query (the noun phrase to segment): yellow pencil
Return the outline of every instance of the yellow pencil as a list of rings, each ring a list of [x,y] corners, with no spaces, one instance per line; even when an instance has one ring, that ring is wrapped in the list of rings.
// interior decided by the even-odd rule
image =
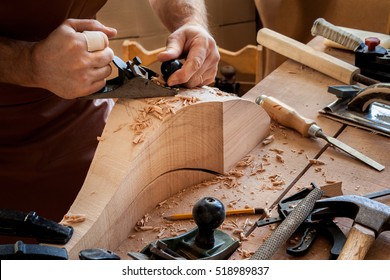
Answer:
[[[264,209],[262,208],[247,208],[243,209],[232,209],[226,210],[226,216],[236,215],[245,214],[262,214],[264,213]],[[193,218],[192,213],[184,213],[182,214],[176,214],[169,216],[162,217],[164,218],[164,219],[172,221],[179,220],[191,219]]]

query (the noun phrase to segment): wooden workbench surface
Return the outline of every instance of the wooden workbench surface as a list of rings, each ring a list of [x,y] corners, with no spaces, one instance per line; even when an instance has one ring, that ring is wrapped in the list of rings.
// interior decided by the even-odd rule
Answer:
[[[127,252],[140,250],[153,240],[173,236],[191,229],[196,225],[192,220],[168,222],[161,217],[176,213],[191,212],[196,201],[205,196],[212,196],[221,200],[227,209],[250,207],[269,207],[284,189],[296,178],[296,183],[287,195],[291,195],[312,182],[322,185],[332,182],[342,182],[342,193],[362,195],[389,188],[390,176],[390,142],[388,138],[349,126],[345,128],[339,123],[320,116],[318,111],[334,100],[335,96],[327,92],[327,86],[342,83],[292,61],[287,61],[246,94],[242,97],[252,101],[262,94],[276,97],[294,108],[306,117],[314,119],[327,135],[332,136],[341,129],[341,133],[337,138],[386,166],[385,171],[379,172],[338,150],[329,147],[318,158],[324,165],[312,165],[305,173],[301,172],[306,166],[319,152],[326,143],[320,139],[306,139],[296,132],[273,123],[271,133],[274,139],[270,144],[256,146],[244,160],[241,165],[233,168],[241,172],[233,172],[183,191],[156,206],[154,211],[147,213],[140,223],[146,231],[133,230],[116,251],[124,259],[129,259]],[[231,259],[245,259],[258,248],[272,231],[272,225],[256,229],[246,240],[242,240],[240,248],[232,255]],[[288,244],[274,255],[273,259],[328,259],[331,244],[325,237],[319,237],[307,255],[294,257],[284,253]],[[241,231],[245,232],[259,217],[255,215],[227,217],[221,229],[239,239]],[[390,232],[384,232],[377,239],[365,259],[390,259]],[[348,61],[352,60],[352,53],[328,48],[327,52]],[[347,234],[352,223],[351,219],[337,218],[337,222],[341,229]],[[323,49],[322,38],[317,38],[310,43],[316,48]],[[377,200],[390,206],[390,197],[384,197]],[[275,210],[272,215],[278,215]]]

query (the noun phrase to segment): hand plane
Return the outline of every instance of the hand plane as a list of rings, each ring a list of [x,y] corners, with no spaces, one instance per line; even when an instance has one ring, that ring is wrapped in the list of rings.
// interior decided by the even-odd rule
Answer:
[[[205,197],[197,202],[194,206],[192,213],[197,226],[191,230],[181,235],[175,237],[158,240],[151,243],[139,252],[129,252],[128,255],[134,259],[141,260],[196,260],[194,259],[209,260],[228,259],[233,252],[239,247],[239,242],[231,237],[223,231],[217,229],[224,221],[226,214],[225,209],[221,201],[212,197]]]
[[[113,60],[113,64],[118,68],[118,76],[112,79],[107,81],[106,86],[97,92],[81,98],[84,99],[94,99],[117,98],[132,98],[130,99],[172,96],[177,94],[178,89],[164,86],[161,82],[158,81],[159,74],[146,67],[141,65],[141,61],[137,56],[131,61],[125,62],[116,55]],[[172,73],[180,68],[181,64],[179,60],[173,60],[162,63],[161,68],[165,82]]]
[[[371,131],[390,137],[390,83],[378,83],[365,88],[355,85],[349,85],[331,86],[328,88],[328,92],[335,94],[338,99],[328,105],[319,112],[328,118]]]

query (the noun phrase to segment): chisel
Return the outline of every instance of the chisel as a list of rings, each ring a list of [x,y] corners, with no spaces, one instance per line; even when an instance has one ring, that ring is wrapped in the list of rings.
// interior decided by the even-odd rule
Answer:
[[[262,95],[256,99],[256,103],[262,106],[272,119],[284,126],[289,127],[295,130],[305,137],[322,138],[330,144],[336,147],[350,155],[360,160],[366,164],[379,171],[384,170],[384,166],[364,155],[358,151],[338,140],[325,134],[322,130],[315,122],[315,121],[304,117],[295,110],[286,104],[283,103],[279,100],[273,97]]]

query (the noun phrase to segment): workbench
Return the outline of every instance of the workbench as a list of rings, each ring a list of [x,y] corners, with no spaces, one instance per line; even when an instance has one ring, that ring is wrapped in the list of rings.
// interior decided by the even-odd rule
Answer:
[[[129,259],[127,252],[138,251],[154,240],[178,235],[195,227],[194,220],[187,220],[171,222],[166,221],[163,216],[192,211],[193,205],[202,197],[211,196],[220,199],[227,209],[251,207],[269,207],[292,181],[297,181],[287,195],[295,193],[313,182],[320,186],[334,182],[341,182],[343,194],[362,195],[389,188],[390,176],[390,143],[389,138],[367,131],[342,124],[319,115],[318,111],[334,100],[335,96],[327,92],[328,86],[341,84],[340,82],[293,61],[288,60],[242,97],[252,101],[262,94],[275,97],[294,108],[305,117],[314,119],[329,137],[339,133],[337,138],[385,166],[385,170],[379,172],[339,150],[329,147],[319,154],[326,144],[325,140],[304,138],[298,133],[275,123],[271,124],[272,142],[266,145],[262,143],[254,148],[242,161],[247,163],[236,167],[231,174],[226,174],[210,181],[185,189],[167,200],[159,203],[153,211],[146,214],[140,222],[145,230],[134,229],[116,251],[124,259]],[[246,259],[261,245],[275,227],[271,225],[255,229],[248,238],[241,241],[241,245],[231,257],[231,259]],[[286,247],[294,242],[294,238],[274,255],[272,259],[304,259],[325,260],[329,258],[330,242],[321,235],[307,254],[299,257],[288,255],[285,251]],[[258,219],[258,215],[228,216],[220,228],[238,239]],[[390,232],[382,232],[367,255],[365,259],[390,259]],[[310,42],[311,46],[347,61],[352,62],[353,54],[346,51],[324,48],[321,36]],[[352,220],[345,218],[337,218],[336,222],[346,235],[352,224]],[[317,155],[322,165],[313,165],[305,171],[310,159],[314,159]],[[390,205],[390,196],[376,199],[381,202]],[[272,215],[277,215],[275,209]]]

